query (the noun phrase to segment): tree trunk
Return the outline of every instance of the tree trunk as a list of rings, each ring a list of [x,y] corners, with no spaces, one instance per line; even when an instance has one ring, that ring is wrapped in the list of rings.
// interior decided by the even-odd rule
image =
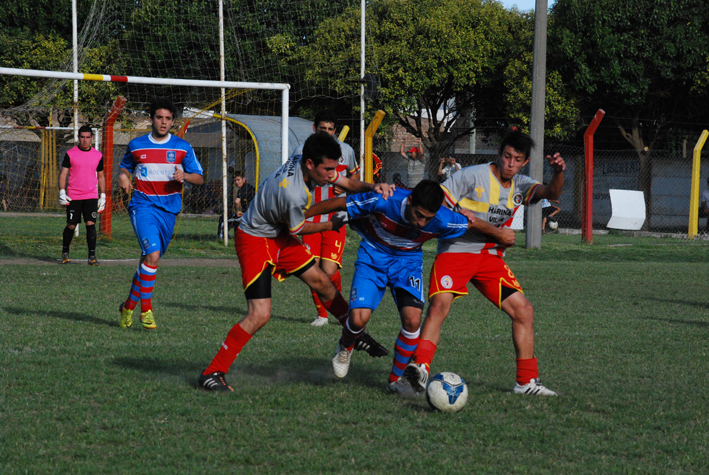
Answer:
[[[646,219],[642,227],[643,231],[650,231],[650,221],[652,214],[652,167],[651,152],[649,151],[641,150],[637,152],[639,160],[638,189],[644,193],[644,197],[646,209]]]

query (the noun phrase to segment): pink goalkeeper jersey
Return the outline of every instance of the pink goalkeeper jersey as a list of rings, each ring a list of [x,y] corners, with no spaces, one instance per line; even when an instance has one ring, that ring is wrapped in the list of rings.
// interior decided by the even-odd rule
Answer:
[[[67,195],[73,200],[98,199],[98,194],[97,187],[98,181],[97,172],[103,171],[103,158],[101,153],[93,147],[87,151],[83,151],[77,146],[67,151],[61,167],[69,168],[69,174],[67,190]]]

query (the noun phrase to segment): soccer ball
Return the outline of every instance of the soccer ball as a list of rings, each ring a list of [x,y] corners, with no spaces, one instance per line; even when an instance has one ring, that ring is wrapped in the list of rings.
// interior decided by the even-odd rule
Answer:
[[[557,221],[549,221],[549,226],[551,230],[557,230],[559,225]]]
[[[468,396],[468,389],[464,380],[457,374],[450,372],[442,372],[435,375],[429,382],[426,392],[427,401],[432,408],[444,412],[456,412],[460,410],[465,406]]]

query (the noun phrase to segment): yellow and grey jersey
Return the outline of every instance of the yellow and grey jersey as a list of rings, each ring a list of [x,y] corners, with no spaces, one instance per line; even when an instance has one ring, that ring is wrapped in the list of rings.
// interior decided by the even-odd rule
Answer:
[[[446,200],[451,207],[458,206],[472,211],[477,219],[484,220],[499,228],[506,227],[511,224],[514,213],[520,205],[527,205],[533,197],[536,190],[540,183],[525,175],[517,175],[513,178],[510,188],[504,188],[493,173],[489,163],[464,168],[453,175],[442,184]],[[486,253],[503,256],[505,248],[497,243],[490,240],[484,235],[470,229],[462,236],[454,239],[444,240],[438,240],[438,253],[450,252],[455,253]]]
[[[274,238],[282,232],[287,230],[292,236],[299,233],[305,224],[304,212],[312,205],[312,191],[306,184],[302,173],[300,156],[293,156],[283,165],[268,177],[260,186],[251,204],[242,219],[239,227],[243,231],[253,236]]]

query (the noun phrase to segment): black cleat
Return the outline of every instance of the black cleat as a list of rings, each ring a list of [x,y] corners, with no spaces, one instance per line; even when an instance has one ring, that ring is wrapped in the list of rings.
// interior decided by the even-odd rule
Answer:
[[[71,261],[70,257],[68,252],[63,252],[62,255],[62,264],[69,264]]]
[[[220,372],[215,372],[208,375],[201,374],[198,381],[198,387],[210,391],[228,391],[233,392],[233,390],[227,383],[224,377],[226,373]]]
[[[389,351],[385,347],[380,344],[372,337],[367,333],[363,331],[360,336],[355,342],[354,349],[358,351],[365,351],[372,357],[383,357],[388,355]]]
[[[89,256],[87,262],[88,265],[91,266],[100,266],[99,262],[98,261],[95,256]]]

